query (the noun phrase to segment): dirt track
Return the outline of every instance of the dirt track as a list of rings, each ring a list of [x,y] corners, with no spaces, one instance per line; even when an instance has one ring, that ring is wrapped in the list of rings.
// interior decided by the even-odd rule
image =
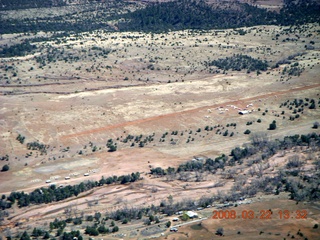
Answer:
[[[225,102],[217,104],[198,108],[184,111],[171,113],[158,116],[151,117],[127,122],[117,124],[103,127],[72,134],[61,136],[61,140],[68,139],[91,134],[96,133],[102,132],[107,130],[119,128],[127,126],[137,125],[139,124],[167,118],[174,116],[176,116],[186,114],[190,114],[203,110],[210,108],[214,108],[218,107],[222,105],[238,104],[242,102],[246,102],[254,100],[261,99],[273,96],[277,96],[289,93],[306,90],[310,89],[317,88],[320,86],[320,84],[315,84],[306,86],[303,87],[299,87],[287,90],[274,92],[260,95],[254,97],[246,98],[241,99],[233,101]]]

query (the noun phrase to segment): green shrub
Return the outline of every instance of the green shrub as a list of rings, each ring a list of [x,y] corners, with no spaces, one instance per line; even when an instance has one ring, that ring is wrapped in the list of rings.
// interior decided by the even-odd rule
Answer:
[[[275,130],[277,126],[276,125],[276,121],[275,120],[269,125],[269,129],[267,130]]]
[[[252,132],[248,129],[243,133],[246,134],[250,134]]]
[[[10,169],[8,165],[4,165],[2,168],[2,172],[8,171]]]

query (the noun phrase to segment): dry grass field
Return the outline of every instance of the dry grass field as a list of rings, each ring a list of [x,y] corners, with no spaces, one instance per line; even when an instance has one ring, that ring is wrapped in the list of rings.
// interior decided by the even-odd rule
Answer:
[[[135,32],[116,32],[98,31],[78,34],[32,43],[37,48],[24,57],[0,58],[0,157],[8,155],[9,161],[1,161],[0,167],[6,164],[10,167],[10,171],[0,172],[0,194],[8,195],[13,191],[30,192],[37,188],[48,186],[47,180],[63,186],[78,184],[86,180],[99,180],[103,177],[140,172],[142,180],[129,184],[102,186],[63,201],[20,208],[16,206],[8,210],[9,216],[3,220],[0,226],[1,238],[38,227],[46,228],[56,218],[65,219],[67,209],[71,209],[75,216],[92,214],[98,211],[104,213],[127,207],[143,207],[157,205],[171,196],[175,202],[223,193],[231,190],[237,178],[245,175],[248,183],[257,177],[249,175],[249,168],[244,165],[228,166],[224,169],[219,169],[215,174],[203,173],[199,182],[192,177],[181,180],[150,175],[150,169],[158,167],[164,168],[175,167],[198,156],[214,159],[222,154],[230,155],[230,150],[250,142],[252,134],[267,133],[268,139],[281,139],[285,136],[299,134],[320,133],[319,129],[312,129],[314,123],[320,120],[320,79],[319,24],[307,24],[295,27],[263,26],[243,28],[244,35],[239,34],[239,29],[196,31],[187,30],[158,34]],[[258,193],[251,204],[227,208],[222,210],[235,210],[239,215],[244,210],[273,210],[272,219],[212,219],[212,212],[217,206],[199,211],[199,216],[207,219],[179,227],[178,232],[172,233],[163,226],[173,217],[160,216],[160,223],[147,226],[135,219],[128,224],[118,223],[120,229],[119,233],[98,236],[102,239],[200,239],[319,239],[320,231],[313,226],[319,223],[320,207],[318,203],[289,201],[288,194],[266,195]],[[222,58],[230,57],[236,54],[243,54],[268,62],[268,71],[252,72],[232,70],[224,71],[205,63]],[[283,170],[290,156],[297,155],[306,162],[302,171],[314,170],[313,162],[319,158],[319,147],[309,154],[308,149],[298,148],[279,153],[268,159],[268,165],[264,170],[264,176],[273,176],[278,171]],[[0,46],[18,44],[27,39],[51,36],[47,33],[39,32],[35,34],[1,34]],[[284,102],[307,98],[316,100],[316,109],[305,108],[297,113],[283,106]],[[279,210],[295,211],[303,209],[308,212],[307,219],[280,219]],[[27,149],[27,143],[37,142],[46,146],[45,151]],[[118,149],[113,152],[108,151],[107,143],[110,138]],[[68,230],[80,230],[83,234],[86,224],[76,226],[67,226]],[[295,63],[300,71],[298,75],[288,73]],[[278,6],[270,1],[257,1],[259,5]],[[274,119],[277,124],[276,130],[267,130]],[[216,236],[217,228],[224,228],[224,236]],[[26,137],[22,145],[16,138],[20,135]],[[126,140],[129,136],[139,137],[140,141]],[[225,174],[232,171],[236,175],[229,179]],[[251,112],[244,115],[238,114],[241,110]],[[215,127],[210,132],[206,127]],[[243,133],[250,129],[250,134]]]

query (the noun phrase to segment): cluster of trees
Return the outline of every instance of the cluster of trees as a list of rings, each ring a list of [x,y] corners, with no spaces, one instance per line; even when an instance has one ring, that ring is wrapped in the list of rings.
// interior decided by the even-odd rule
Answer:
[[[299,135],[287,136],[282,140],[277,139],[273,141],[267,139],[267,136],[264,134],[253,134],[251,137],[251,144],[247,145],[243,148],[237,147],[232,150],[230,154],[231,158],[229,158],[228,165],[233,165],[236,163],[242,164],[244,159],[249,157],[257,153],[261,153],[262,159],[266,159],[271,156],[275,154],[277,151],[282,150],[288,149],[294,146],[309,146],[312,142],[318,146],[320,143],[320,135],[315,133],[304,135]]]
[[[309,107],[309,109],[315,109],[316,107],[316,100],[314,99],[309,98],[305,98],[303,99],[295,99],[292,101],[288,100],[280,104],[280,108],[282,107],[286,107],[291,110],[295,110],[299,112],[302,112],[304,108],[305,107]],[[320,101],[319,99],[318,104],[320,107]],[[294,111],[293,113],[295,113]]]
[[[268,65],[266,61],[261,61],[263,60],[253,58],[247,55],[237,54],[231,57],[227,57],[223,59],[214,60],[210,62],[205,63],[206,65],[211,66],[215,66],[223,70],[228,70],[230,69],[234,71],[241,71],[242,69],[246,69],[247,71],[248,72],[261,70],[259,71],[266,71],[268,67]]]
[[[109,139],[106,145],[108,147],[108,151],[111,152],[113,152],[117,150],[117,143],[114,143],[112,139]]]
[[[25,41],[22,43],[13,45],[9,47],[2,47],[2,49],[0,51],[0,57],[8,57],[23,56],[29,53],[31,53],[38,48],[37,47],[37,46],[33,44],[29,44],[31,43],[29,41]]]
[[[31,142],[27,143],[27,146],[28,150],[37,150],[41,152],[41,154],[45,154],[47,150],[48,147],[49,149],[49,145],[47,145],[37,142]]]
[[[289,119],[292,121],[300,117],[300,114],[303,114],[306,107],[307,107],[310,109],[316,109],[317,104],[315,99],[306,98],[304,99],[295,99],[292,101],[288,100],[280,104],[280,108],[285,107],[292,111],[293,112],[291,113],[296,115],[291,115]],[[320,99],[318,102],[318,106],[320,107]],[[284,112],[286,111],[282,111],[282,114],[286,113]]]
[[[1,156],[0,155],[0,160],[3,161],[9,161],[9,155],[5,154],[7,155]]]
[[[75,196],[77,196],[81,193],[89,190],[95,187],[102,186],[106,184],[118,183],[119,184],[125,184],[129,182],[134,182],[140,179],[140,174],[141,173],[137,172],[126,175],[116,176],[106,178],[102,177],[99,181],[87,181],[76,185],[70,186],[61,187],[57,188],[56,185],[51,185],[50,187],[37,189],[30,193],[18,192],[12,192],[7,198],[6,202],[4,197],[0,202],[2,209],[9,208],[17,201],[18,207],[25,207],[31,204],[38,204],[54,202],[59,201]]]
[[[85,230],[85,234],[87,234],[91,236],[98,236],[100,234],[104,234],[114,232],[112,233],[117,232],[119,231],[119,227],[118,226],[114,226],[114,227],[110,229],[106,227],[104,226],[106,225],[95,226],[95,225],[93,226],[87,226]]]
[[[296,1],[288,0],[284,0],[284,7],[279,11],[281,12],[277,15],[276,22],[280,25],[298,25],[303,24],[309,22],[319,22],[320,20],[320,14],[319,16],[320,7],[319,2],[312,0],[300,0]]]
[[[228,160],[228,155],[227,157],[224,153],[222,155],[214,159],[208,158],[204,161],[196,160],[188,161],[185,163],[180,164],[177,169],[173,168],[174,167],[169,167],[166,169],[162,169],[161,167],[153,168],[150,171],[151,174],[156,176],[175,175],[183,172],[208,171],[213,172],[219,168],[224,169],[225,166]]]
[[[49,239],[50,237],[50,235],[48,231],[45,231],[41,229],[35,228],[34,228],[32,232],[31,236],[35,238],[39,238],[42,237],[44,239]]]
[[[17,140],[22,144],[24,144],[25,136],[23,136],[20,134],[19,134],[16,139]]]
[[[304,70],[304,68],[299,66],[299,63],[295,62],[297,63],[292,64],[288,67],[285,67],[282,72],[283,76],[284,74],[288,74],[290,76],[300,76],[300,75]]]
[[[306,201],[304,200],[313,201],[320,201],[319,183],[320,185],[319,176],[316,174],[311,176],[300,174],[300,164],[296,165],[296,164],[289,163],[291,168],[293,167],[295,169],[289,169],[285,173],[281,173],[281,179],[279,178],[280,182],[275,184],[277,192],[285,191],[290,193],[290,198],[297,201]],[[298,178],[287,177],[283,177],[284,174],[287,176],[294,176]]]
[[[0,200],[0,209],[3,210],[10,208],[11,208],[12,204],[10,201],[6,201],[6,197],[4,194]]]

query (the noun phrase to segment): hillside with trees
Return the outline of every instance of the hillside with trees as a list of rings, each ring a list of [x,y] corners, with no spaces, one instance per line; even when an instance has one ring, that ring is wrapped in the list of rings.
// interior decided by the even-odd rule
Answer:
[[[128,21],[123,23],[119,23],[119,29],[123,31],[153,31],[158,32],[172,30],[195,29],[235,28],[238,27],[266,24],[272,24],[276,16],[274,12],[268,12],[267,10],[258,8],[247,4],[236,4],[236,6],[230,7],[213,8],[204,1],[178,0],[180,1],[175,1],[148,5],[145,9],[135,11],[124,16]]]
[[[247,4],[237,3],[224,6],[222,2],[218,7],[213,7],[204,1],[177,0],[179,1],[173,1],[161,3],[150,4],[146,8],[131,12],[123,16],[127,21],[118,24],[119,29],[123,31],[138,31],[157,32],[173,30],[194,29],[220,29],[246,27],[258,25],[287,25],[300,24],[310,22],[318,22],[320,18],[318,14],[320,10],[320,5],[312,0],[293,2],[295,1],[285,1],[285,5],[281,10],[279,14],[278,13]]]
[[[66,1],[62,0],[50,1],[42,1],[38,0],[28,1],[16,1],[3,0],[1,10],[4,14],[6,10],[48,7],[59,6],[67,13],[54,15],[56,14],[40,17],[27,17],[23,19],[9,19],[1,17],[0,33],[34,32],[41,31],[49,32],[68,31],[77,32],[92,31],[100,29],[111,31],[133,31],[156,32],[164,32],[176,30],[193,29],[221,29],[245,27],[260,25],[290,25],[314,22],[319,22],[319,18],[320,5],[312,0],[302,1],[286,1],[284,6],[279,13],[261,8],[252,5],[240,3],[221,3],[218,7],[210,5],[204,1],[179,0],[175,1],[140,4],[136,2],[114,1],[103,2],[93,1],[84,1],[82,5],[77,5],[76,11],[71,9],[66,8]]]

